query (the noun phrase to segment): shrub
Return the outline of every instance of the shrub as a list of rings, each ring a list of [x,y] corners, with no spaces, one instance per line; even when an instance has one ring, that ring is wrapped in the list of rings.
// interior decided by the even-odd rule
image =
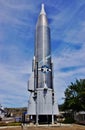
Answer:
[[[65,123],[75,123],[75,120],[74,119],[70,117],[66,117],[64,121],[62,122]]]

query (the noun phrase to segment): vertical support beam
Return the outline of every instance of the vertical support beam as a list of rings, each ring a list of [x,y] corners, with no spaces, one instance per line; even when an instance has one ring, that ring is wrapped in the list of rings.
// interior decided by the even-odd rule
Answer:
[[[53,81],[53,63],[51,61],[51,87],[54,92]]]
[[[36,95],[36,125],[38,125],[38,104],[37,106],[38,100],[37,102],[38,99]],[[37,71],[36,78],[36,92],[37,94],[38,84],[38,62],[36,62],[36,67]]]
[[[54,123],[54,115],[52,113],[52,126]]]
[[[36,127],[38,124],[38,114],[37,103],[37,97],[36,99]]]
[[[54,123],[54,119],[53,108],[53,102],[52,104],[52,126]]]
[[[52,126],[54,123],[54,108],[53,110],[54,104],[54,93],[52,89]]]
[[[36,82],[35,86],[35,90],[37,90],[38,86],[38,62],[36,62],[36,69],[35,74],[36,72],[35,77],[36,80],[34,81]]]

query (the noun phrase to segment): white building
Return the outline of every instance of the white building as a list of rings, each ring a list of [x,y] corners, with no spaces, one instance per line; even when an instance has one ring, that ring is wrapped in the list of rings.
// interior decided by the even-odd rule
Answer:
[[[85,111],[79,111],[81,112],[77,112],[74,116],[75,121],[82,124],[85,124]]]
[[[5,112],[3,107],[0,105],[0,116],[1,120],[5,115]]]

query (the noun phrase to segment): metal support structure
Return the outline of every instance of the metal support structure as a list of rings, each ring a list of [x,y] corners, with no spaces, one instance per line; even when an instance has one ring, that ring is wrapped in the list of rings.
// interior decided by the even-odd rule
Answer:
[[[52,126],[54,123],[54,114],[53,110],[54,100],[54,94],[52,92]]]
[[[38,124],[38,114],[37,103],[37,97],[36,99],[36,127]]]
[[[52,126],[54,123],[54,115],[52,113]]]
[[[38,125],[38,109],[37,102],[38,104],[37,99],[37,95],[36,96],[36,125]],[[36,71],[37,75],[37,77],[36,80],[37,78],[36,85],[36,95],[37,93],[38,83],[38,62],[36,62],[36,67],[37,73]]]

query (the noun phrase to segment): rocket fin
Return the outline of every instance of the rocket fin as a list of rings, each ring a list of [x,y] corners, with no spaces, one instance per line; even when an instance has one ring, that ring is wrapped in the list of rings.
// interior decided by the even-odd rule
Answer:
[[[29,115],[36,115],[36,105],[35,101],[33,97],[34,97],[34,93],[31,93],[30,96],[28,104],[28,108],[27,113]]]
[[[28,84],[28,91],[34,91],[34,73],[33,71],[29,79]]]
[[[54,93],[54,98],[53,111],[54,116],[55,115],[59,115],[59,112],[58,105],[56,97],[56,93]]]

